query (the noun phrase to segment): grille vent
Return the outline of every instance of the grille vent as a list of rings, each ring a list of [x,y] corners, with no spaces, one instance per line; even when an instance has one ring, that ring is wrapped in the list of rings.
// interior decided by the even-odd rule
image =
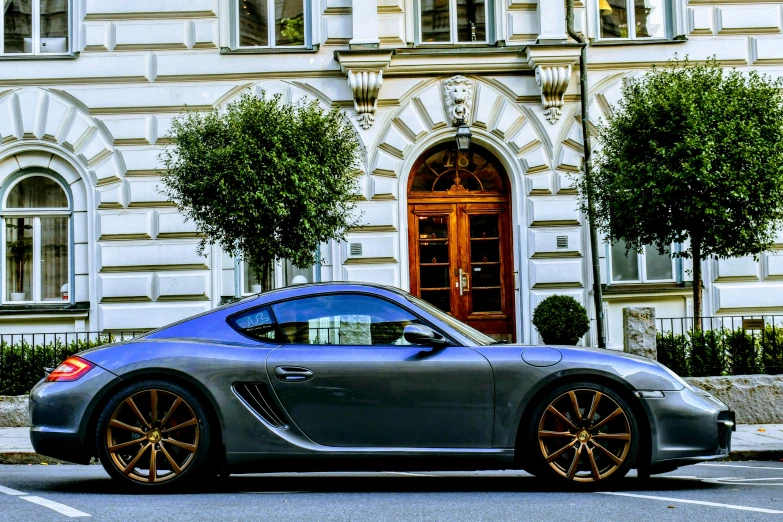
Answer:
[[[234,385],[235,393],[244,401],[245,405],[271,425],[278,428],[286,427],[283,417],[271,396],[268,384],[264,383],[239,383]]]
[[[557,236],[557,248],[568,248],[568,236]]]
[[[350,243],[349,245],[350,255],[353,256],[362,256],[362,243]]]

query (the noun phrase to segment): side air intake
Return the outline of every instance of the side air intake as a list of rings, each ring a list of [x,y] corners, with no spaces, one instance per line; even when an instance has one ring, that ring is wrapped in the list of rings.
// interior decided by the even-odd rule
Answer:
[[[283,416],[277,407],[271,395],[268,384],[264,383],[238,383],[234,385],[234,390],[238,397],[242,399],[246,406],[272,426],[278,428],[283,428],[287,427],[286,423],[282,420]]]

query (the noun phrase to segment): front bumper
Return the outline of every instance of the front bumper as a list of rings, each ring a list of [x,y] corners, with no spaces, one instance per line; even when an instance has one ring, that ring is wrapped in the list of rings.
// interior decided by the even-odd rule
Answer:
[[[30,396],[30,411],[31,425],[30,436],[33,447],[37,453],[75,463],[87,463],[95,452],[94,433],[89,432],[95,427],[90,422],[96,407],[100,402],[104,393],[112,383],[120,379],[113,374],[97,366],[75,382],[39,382],[32,390]]]
[[[663,399],[644,399],[644,405],[650,415],[652,444],[651,465],[652,469],[671,467],[703,461],[719,459],[728,456],[731,448],[731,434],[734,428],[734,415],[725,404],[713,397],[684,387],[681,391],[666,391]]]

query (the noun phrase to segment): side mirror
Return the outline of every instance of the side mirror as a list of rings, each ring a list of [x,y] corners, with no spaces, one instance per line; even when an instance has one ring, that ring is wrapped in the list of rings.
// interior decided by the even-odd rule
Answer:
[[[403,335],[406,341],[415,345],[424,345],[436,347],[444,346],[447,342],[443,336],[437,333],[430,328],[426,326],[415,324],[411,324],[404,327]]]

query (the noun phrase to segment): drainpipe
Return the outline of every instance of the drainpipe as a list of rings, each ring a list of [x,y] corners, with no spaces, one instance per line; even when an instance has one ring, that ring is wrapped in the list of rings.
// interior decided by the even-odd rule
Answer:
[[[586,42],[576,32],[573,27],[574,15],[574,0],[566,0],[566,16],[567,32],[569,36],[581,45],[579,68],[580,68],[580,93],[584,156],[584,174],[586,183],[588,207],[588,215],[592,264],[593,288],[594,305],[596,314],[596,330],[598,347],[606,348],[606,339],[604,329],[604,320],[600,271],[600,261],[598,253],[598,241],[595,223],[595,210],[591,168],[591,141],[588,126],[589,119],[588,108],[587,57]]]

